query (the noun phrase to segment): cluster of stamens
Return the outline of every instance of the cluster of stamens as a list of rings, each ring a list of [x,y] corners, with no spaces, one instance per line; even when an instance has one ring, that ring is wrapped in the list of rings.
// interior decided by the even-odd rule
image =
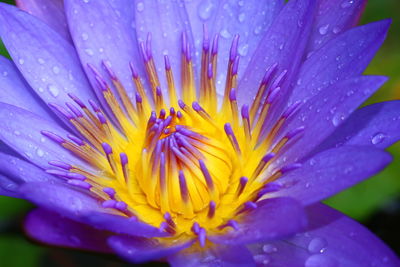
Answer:
[[[71,185],[90,191],[110,213],[137,219],[176,236],[197,236],[201,245],[205,244],[207,234],[239,228],[242,214],[257,208],[257,201],[269,192],[279,190],[279,184],[273,182],[283,174],[299,166],[296,162],[276,169],[273,164],[277,156],[285,146],[302,132],[302,127],[286,132],[282,132],[288,119],[299,108],[297,103],[287,108],[274,123],[267,117],[280,95],[280,87],[285,80],[286,70],[280,70],[276,64],[268,68],[251,105],[244,105],[239,109],[236,97],[237,77],[240,58],[238,52],[239,36],[234,37],[229,56],[223,100],[218,101],[216,86],[218,46],[218,34],[211,41],[205,28],[201,62],[200,87],[196,90],[191,48],[187,40],[186,34],[182,34],[182,47],[180,92],[176,90],[174,77],[169,58],[165,54],[165,72],[169,96],[163,95],[151,48],[151,35],[140,45],[150,89],[148,93],[135,69],[135,65],[131,63],[132,79],[136,89],[134,102],[130,99],[122,84],[108,62],[101,63],[108,76],[104,78],[93,65],[88,66],[97,82],[97,89],[107,106],[102,109],[91,99],[88,106],[80,99],[73,95],[69,95],[72,101],[64,107],[56,104],[49,104],[52,109],[67,120],[78,133],[79,137],[68,135],[67,139],[45,130],[41,133],[56,142],[87,163],[79,167],[65,162],[53,161],[48,163],[54,167],[46,171],[63,178]]]

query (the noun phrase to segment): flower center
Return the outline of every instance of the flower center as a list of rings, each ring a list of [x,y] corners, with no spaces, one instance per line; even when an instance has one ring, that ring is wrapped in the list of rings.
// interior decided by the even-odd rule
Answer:
[[[278,71],[277,64],[268,69],[251,106],[245,105],[239,109],[236,98],[237,74],[239,61],[238,48],[239,36],[235,36],[231,47],[224,95],[222,101],[218,102],[215,84],[218,44],[218,36],[214,37],[211,46],[205,30],[201,64],[200,87],[196,92],[190,47],[184,33],[182,38],[181,93],[175,90],[174,78],[168,56],[165,56],[165,72],[168,85],[168,97],[163,96],[158,76],[151,51],[150,37],[141,45],[143,58],[151,90],[147,95],[141,79],[131,64],[133,82],[136,87],[135,101],[131,101],[121,83],[107,62],[102,63],[109,76],[104,78],[93,66],[87,66],[92,70],[107,109],[101,110],[94,101],[89,100],[91,110],[77,97],[69,95],[76,105],[66,102],[67,109],[55,104],[49,104],[53,109],[64,115],[80,134],[80,138],[68,135],[69,140],[47,131],[41,132],[87,162],[86,166],[73,166],[67,163],[55,161],[49,163],[58,169],[48,169],[50,173],[66,178],[69,184],[89,190],[109,212],[134,218],[176,235],[198,235],[206,230],[210,232],[224,231],[227,226],[237,228],[236,220],[244,213],[257,207],[256,201],[276,188],[275,180],[285,172],[299,166],[295,163],[278,168],[274,167],[274,160],[283,147],[301,132],[302,127],[286,134],[282,129],[288,118],[296,111],[298,104],[291,105],[276,121],[267,116],[272,112],[286,74],[286,70]]]

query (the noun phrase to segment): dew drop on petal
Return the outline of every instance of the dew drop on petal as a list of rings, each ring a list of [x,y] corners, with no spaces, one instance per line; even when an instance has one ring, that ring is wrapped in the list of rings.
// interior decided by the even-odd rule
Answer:
[[[48,88],[49,93],[54,97],[56,98],[59,94],[59,89],[54,85],[49,85]]]
[[[372,136],[371,141],[372,144],[375,145],[376,145],[382,142],[386,137],[387,136],[383,133],[379,132]]]
[[[89,37],[87,33],[83,33],[81,34],[82,40],[86,41],[87,40],[88,40]]]
[[[271,253],[277,252],[278,249],[273,245],[271,244],[267,244],[263,245],[263,252],[268,253],[268,254]]]
[[[343,8],[347,8],[351,6],[354,2],[354,0],[346,0],[342,2],[341,7]]]
[[[60,68],[56,66],[55,65],[52,69],[53,73],[55,74],[59,74],[60,72]]]
[[[256,28],[255,26],[254,33],[256,35],[260,34],[261,30],[262,32],[262,27],[261,26],[257,26]]]
[[[15,130],[14,132],[15,136],[16,134],[17,136],[21,134],[21,132],[17,130]]]
[[[36,155],[39,157],[43,157],[44,155],[44,151],[39,148],[36,150]]]
[[[231,33],[225,28],[226,29],[222,29],[220,33],[222,38],[228,39],[232,37]]]
[[[322,267],[320,266],[329,267],[335,267],[337,266],[337,262],[334,259],[322,254],[316,254],[307,258],[307,259],[304,266],[307,267]]]
[[[309,252],[314,254],[318,253],[322,253],[326,248],[327,244],[327,242],[324,238],[318,237],[314,238],[313,238],[308,245],[308,250]]]
[[[45,62],[45,60],[41,58],[38,58],[37,61],[39,64],[44,64]]]
[[[320,27],[319,29],[319,33],[322,35],[323,35],[327,34],[329,26],[329,24],[327,24],[325,25]]]
[[[238,20],[239,22],[243,22],[245,19],[245,13],[241,13],[240,15],[239,13]]]
[[[337,34],[342,30],[338,27],[333,27],[332,32],[335,34]]]
[[[333,116],[332,121],[332,123],[335,127],[339,125],[339,124],[345,120],[346,116],[342,113],[337,113]]]
[[[143,2],[138,2],[140,3],[137,3],[136,7],[137,11],[142,12],[144,10],[144,6]]]
[[[23,65],[25,61],[23,60],[25,59],[20,58],[18,61],[19,64],[22,65]]]
[[[203,1],[200,1],[200,3],[198,6],[198,16],[203,20],[208,20],[211,16],[215,7],[213,1],[207,0]]]
[[[90,56],[93,56],[94,54],[93,50],[88,48],[89,49],[85,49],[85,53]]]
[[[269,263],[270,261],[270,257],[267,255],[261,254],[257,254],[259,255],[254,255],[253,257],[254,261],[258,264],[262,264],[265,265]]]
[[[8,76],[8,72],[6,71],[5,71],[1,74],[5,77]]]
[[[248,44],[241,44],[243,45],[239,45],[238,49],[238,53],[242,56],[246,56],[248,54],[249,46]]]

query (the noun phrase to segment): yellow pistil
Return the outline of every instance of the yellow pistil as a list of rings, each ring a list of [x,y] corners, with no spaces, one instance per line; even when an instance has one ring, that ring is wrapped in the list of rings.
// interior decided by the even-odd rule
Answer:
[[[197,98],[189,44],[184,33],[183,38],[181,88],[182,101],[178,97],[179,91],[175,87],[174,77],[167,55],[165,59],[165,74],[167,79],[169,104],[163,98],[155,65],[150,50],[150,36],[142,48],[147,74],[151,88],[151,95],[147,96],[140,78],[134,70],[132,64],[133,80],[137,91],[134,105],[122,85],[109,66],[106,66],[112,82],[108,84],[98,73],[94,72],[105,101],[112,113],[107,115],[92,103],[94,113],[75,97],[71,96],[84,112],[76,116],[68,115],[71,123],[86,141],[74,140],[80,144],[72,143],[50,133],[45,134],[90,164],[91,170],[81,166],[72,166],[69,171],[86,177],[85,182],[91,185],[90,191],[102,201],[116,200],[120,205],[113,207],[106,206],[111,212],[126,216],[135,216],[139,220],[155,227],[166,225],[165,230],[177,238],[197,236],[194,227],[211,234],[226,231],[226,226],[232,224],[232,219],[240,220],[245,204],[257,201],[259,191],[269,182],[276,179],[282,172],[273,168],[274,157],[292,137],[287,136],[275,141],[287,118],[280,118],[261,142],[265,122],[279,87],[270,88],[265,77],[251,108],[245,106],[240,109],[237,102],[235,89],[236,85],[238,61],[237,49],[239,37],[235,37],[228,66],[225,93],[222,104],[219,110],[215,84],[217,60],[218,36],[214,38],[211,49],[207,40],[203,48],[199,94]]]

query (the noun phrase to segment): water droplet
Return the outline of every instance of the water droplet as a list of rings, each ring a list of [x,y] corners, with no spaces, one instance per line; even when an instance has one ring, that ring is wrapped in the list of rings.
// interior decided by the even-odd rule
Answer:
[[[224,30],[221,30],[220,35],[221,33],[221,37],[228,39],[232,37],[231,33],[226,29],[222,29]]]
[[[215,8],[213,1],[208,0],[206,1],[200,1],[200,3],[198,7],[198,13],[199,17],[203,20],[207,20],[211,17],[213,12]]]
[[[142,12],[144,10],[144,6],[143,2],[138,2],[140,3],[137,3],[136,7],[137,11]]]
[[[333,27],[332,32],[335,34],[337,34],[342,30],[338,27]]]
[[[260,34],[261,30],[262,32],[262,27],[261,26],[257,26],[254,30],[254,34],[256,35]]]
[[[269,263],[270,261],[270,257],[267,255],[261,254],[257,254],[259,255],[254,255],[253,258],[255,262],[259,264],[263,264],[265,265]]]
[[[6,71],[5,71],[1,74],[5,77],[8,76],[8,72]]]
[[[376,133],[371,139],[372,144],[376,145],[382,142],[386,137],[387,136],[383,133],[379,132],[380,133]]]
[[[305,188],[309,188],[311,185],[311,184],[307,182],[305,185]]]
[[[82,33],[81,37],[83,38],[81,39],[85,41],[88,40],[89,37],[87,33]]]
[[[238,5],[240,6],[244,6],[244,1],[242,0],[240,1],[238,1]]]
[[[37,61],[39,64],[44,64],[45,62],[45,60],[41,58],[38,58]]]
[[[343,8],[347,8],[351,6],[354,2],[353,0],[348,1],[350,0],[346,0],[342,2],[341,7]]]
[[[344,174],[350,174],[348,173],[352,172],[353,168],[352,166],[348,166],[344,168],[343,171]]]
[[[334,126],[338,126],[340,123],[344,121],[346,117],[345,114],[341,113],[338,113],[334,115],[332,119],[332,123]]]
[[[329,24],[327,24],[325,25],[320,27],[319,29],[319,33],[322,35],[324,35],[328,32]]]
[[[44,155],[44,151],[39,148],[36,150],[37,157],[38,156],[39,157],[43,157]]]
[[[85,53],[90,56],[93,56],[94,54],[93,50],[88,48],[89,49],[85,49]]]
[[[322,254],[317,254],[313,255],[308,258],[307,259],[305,263],[305,267],[322,267],[320,266],[329,267],[333,267],[337,266],[337,262],[334,259]]]
[[[310,159],[309,163],[312,167],[313,166],[316,164],[316,160],[314,159]]]
[[[48,88],[48,90],[52,96],[56,98],[59,94],[59,92],[58,88],[54,85],[49,85]]]
[[[278,250],[274,245],[270,244],[265,244],[263,247],[263,252],[270,254],[271,253],[277,252]]]
[[[239,45],[238,49],[238,53],[242,56],[246,56],[248,54],[249,46],[248,44],[241,44],[243,45]]]
[[[25,59],[20,58],[18,61],[19,64],[22,65],[23,65],[25,61],[23,60]]]
[[[79,198],[75,197],[71,197],[73,196],[69,197],[68,202],[69,202],[69,206],[72,210],[76,210],[77,211],[82,209],[83,208],[83,204],[81,200]]]
[[[20,131],[16,130],[14,132],[15,135],[19,136],[21,133]]]
[[[311,240],[308,246],[308,250],[309,252],[314,254],[318,253],[322,253],[326,248],[327,244],[327,242],[324,238],[318,237],[316,237]]]
[[[239,14],[238,18],[239,22],[243,22],[245,19],[245,13],[240,13],[242,14]]]
[[[55,65],[52,69],[53,73],[55,74],[59,74],[60,72],[60,68],[56,66]]]
[[[83,0],[84,3],[89,3],[91,1],[89,0]]]
[[[280,50],[283,50],[284,46],[283,42],[279,47]]]

